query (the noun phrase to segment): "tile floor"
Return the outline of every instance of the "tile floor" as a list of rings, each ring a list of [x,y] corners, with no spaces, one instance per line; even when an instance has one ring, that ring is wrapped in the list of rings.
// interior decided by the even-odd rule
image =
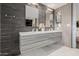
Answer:
[[[79,49],[73,48],[71,48],[63,46],[64,47],[62,47],[59,49],[48,55],[51,56],[79,56]]]

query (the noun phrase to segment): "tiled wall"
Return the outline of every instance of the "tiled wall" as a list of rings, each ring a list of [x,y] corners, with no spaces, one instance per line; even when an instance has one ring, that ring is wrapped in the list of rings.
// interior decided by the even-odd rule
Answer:
[[[24,14],[25,8],[24,10],[25,4],[1,4],[1,8],[2,6],[1,11],[2,9],[1,18],[1,38],[2,36],[1,41],[1,47],[2,55],[13,55],[20,54],[19,47],[19,32],[21,32],[25,31],[23,32],[27,31],[31,31],[32,27],[26,27],[25,24],[25,12]],[[6,15],[7,13],[7,17]]]
[[[23,3],[25,4],[21,3],[14,3],[16,4],[10,3],[9,4],[7,3],[5,4],[1,4],[1,50],[2,54],[0,55],[15,55],[20,54],[19,45],[19,32],[27,32],[32,30],[32,27],[26,27],[25,24],[25,5],[27,4]],[[44,23],[44,18],[41,18],[40,16],[41,21],[43,19],[42,23],[43,21]],[[45,17],[45,11],[42,15]]]
[[[1,3],[0,5],[0,55],[1,53]]]

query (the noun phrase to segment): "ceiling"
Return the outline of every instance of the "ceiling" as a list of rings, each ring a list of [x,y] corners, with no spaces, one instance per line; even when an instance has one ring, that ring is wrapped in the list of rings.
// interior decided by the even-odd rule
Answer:
[[[45,5],[53,9],[56,9],[62,6],[68,4],[66,3],[42,3]]]

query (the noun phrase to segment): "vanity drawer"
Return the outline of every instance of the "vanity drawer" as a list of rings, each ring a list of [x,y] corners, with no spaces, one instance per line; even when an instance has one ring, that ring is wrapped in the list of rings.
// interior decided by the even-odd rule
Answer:
[[[37,38],[29,40],[21,40],[20,44],[22,45],[20,46],[32,44],[39,42],[41,42],[47,40],[56,41],[61,40],[62,37],[58,36],[60,37],[48,37],[46,38],[44,37],[40,39],[41,38]]]
[[[62,33],[60,32],[55,33],[57,32],[53,33],[44,33],[40,34],[42,33],[38,34],[28,35],[20,36],[20,47],[21,53],[24,53],[24,51],[32,49],[34,49],[46,46],[50,44],[52,44],[56,42],[58,42],[62,40]]]
[[[20,48],[22,53],[24,51],[27,50],[34,49],[46,46],[47,45],[54,43],[56,41],[46,40],[45,41],[39,42],[33,44],[27,45],[25,45]]]

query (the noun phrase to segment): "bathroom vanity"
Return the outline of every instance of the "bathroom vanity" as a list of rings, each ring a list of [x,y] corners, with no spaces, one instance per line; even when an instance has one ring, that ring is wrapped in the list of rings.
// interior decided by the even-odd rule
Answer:
[[[25,51],[32,49],[34,49],[42,47],[47,46],[54,43],[58,42],[62,40],[62,32],[60,31],[40,31],[36,32],[21,32],[19,33],[20,37],[20,50],[22,55]]]

